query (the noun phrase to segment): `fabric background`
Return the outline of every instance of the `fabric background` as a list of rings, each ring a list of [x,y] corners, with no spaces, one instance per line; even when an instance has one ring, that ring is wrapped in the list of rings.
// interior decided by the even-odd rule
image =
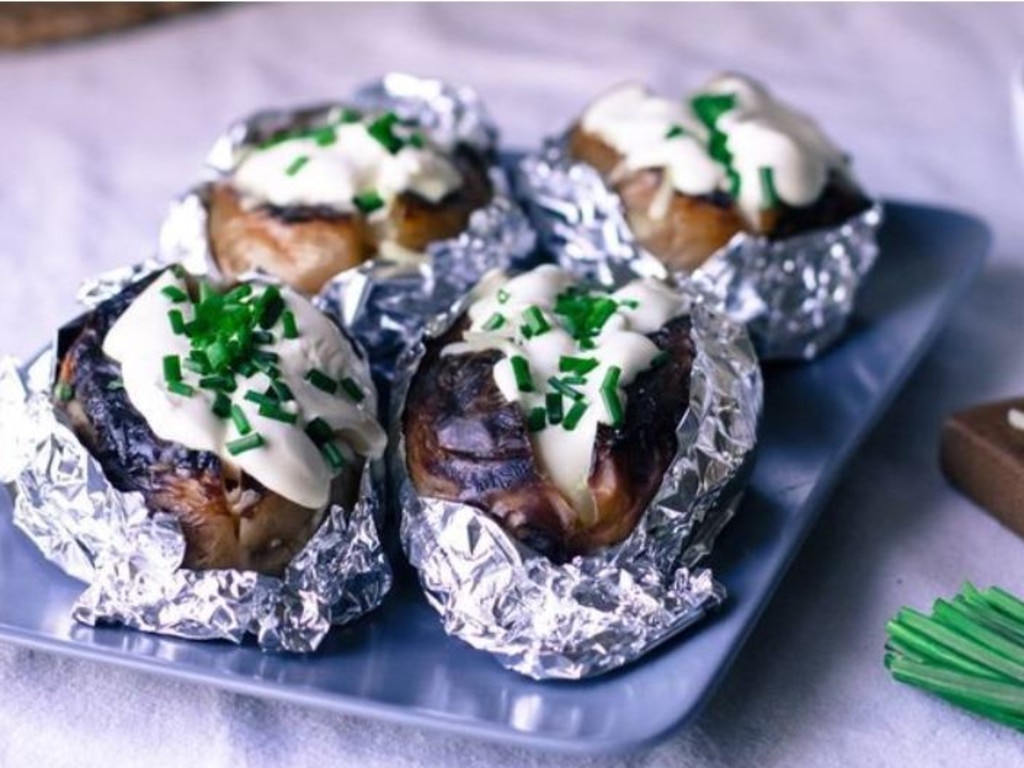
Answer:
[[[83,277],[148,255],[167,202],[192,176],[211,140],[231,120],[257,108],[333,97],[386,70],[406,70],[469,83],[485,95],[511,146],[527,146],[565,125],[588,98],[614,81],[634,77],[679,94],[722,68],[747,70],[817,116],[854,156],[860,178],[881,195],[964,208],[986,217],[995,232],[995,252],[981,278],[880,426],[850,465],[825,512],[724,684],[698,721],[648,753],[613,759],[568,759],[315,711],[0,645],[0,766],[460,766],[738,766],[1019,765],[1024,745],[1017,733],[988,724],[889,680],[881,664],[885,620],[903,603],[926,607],[935,596],[953,593],[965,578],[1024,591],[1024,544],[945,486],[936,466],[937,431],[945,413],[960,405],[1024,391],[1021,331],[1024,309],[1024,186],[1011,131],[1008,83],[1023,51],[1024,6],[911,6],[270,6],[232,6],[116,37],[0,57],[0,350],[25,355],[44,343],[49,330],[72,314],[74,289]]]

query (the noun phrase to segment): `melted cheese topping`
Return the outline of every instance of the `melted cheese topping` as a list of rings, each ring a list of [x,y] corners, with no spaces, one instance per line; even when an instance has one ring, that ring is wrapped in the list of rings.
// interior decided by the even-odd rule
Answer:
[[[188,336],[174,333],[168,318],[168,310],[179,309],[188,323],[195,318],[192,302],[172,303],[163,292],[169,285],[186,292],[186,281],[167,270],[136,299],[109,331],[102,346],[105,353],[120,363],[126,395],[158,437],[196,450],[210,452],[259,481],[263,486],[304,507],[320,510],[328,503],[332,478],[337,475],[303,427],[318,416],[330,426],[337,447],[348,461],[357,455],[377,457],[383,453],[387,437],[376,420],[376,395],[366,365],[332,322],[302,297],[285,288],[280,289],[287,310],[293,312],[299,332],[297,338],[287,339],[279,328],[273,329],[274,341],[260,348],[278,355],[279,380],[286,384],[295,398],[286,408],[298,417],[293,425],[259,414],[260,406],[245,397],[249,391],[264,393],[272,382],[265,372],[257,372],[247,378],[237,375],[237,389],[226,396],[244,413],[254,433],[261,435],[264,445],[232,456],[227,444],[242,437],[232,419],[219,417],[212,410],[215,392],[198,386],[199,375],[184,369],[183,381],[195,389],[190,398],[169,391],[164,372],[164,357],[175,354],[185,361],[191,349]],[[337,381],[349,376],[365,395],[359,404],[341,393],[331,394],[313,385],[306,377],[315,368]]]
[[[617,86],[593,103],[580,118],[583,129],[596,135],[622,155],[621,165],[614,176],[651,167],[665,171],[665,190],[695,196],[723,192],[733,195],[749,224],[758,229],[762,210],[774,207],[776,198],[793,207],[809,206],[821,196],[831,171],[847,172],[846,158],[811,119],[774,99],[764,87],[752,79],[738,75],[724,75],[713,80],[687,102],[664,99],[635,84]],[[657,195],[651,214],[660,217],[667,213],[669,195]],[[719,107],[710,113],[700,107],[711,98],[719,97]]]
[[[494,366],[494,381],[506,400],[519,404],[529,424],[543,410],[545,426],[531,425],[531,439],[539,467],[585,519],[594,515],[594,503],[587,484],[598,423],[618,425],[605,393],[610,389],[624,414],[627,402],[625,390],[638,374],[652,367],[661,351],[647,336],[690,309],[686,299],[658,280],[644,279],[633,281],[611,294],[588,293],[576,288],[573,276],[558,267],[546,265],[506,281],[490,281],[481,288],[482,296],[469,307],[470,324],[461,341],[445,347],[444,355],[496,348],[505,354]],[[614,302],[614,308],[587,343],[578,338],[580,334],[563,310],[565,296],[582,296]],[[526,361],[533,389],[524,388],[514,366],[515,357]],[[588,361],[589,369],[579,378],[566,365],[566,359]],[[560,393],[550,380],[557,379],[579,394],[579,401]],[[576,402],[586,404],[580,419],[570,427],[570,414]],[[556,422],[551,416],[549,395],[560,401],[561,418]],[[610,388],[606,384],[610,370],[619,369],[617,382]],[[546,330],[531,332],[539,315]]]
[[[352,212],[358,209],[356,198],[362,195],[377,195],[383,205],[376,209],[383,215],[397,196],[406,191],[414,192],[433,202],[437,202],[461,185],[461,176],[451,162],[437,149],[427,144],[420,134],[415,143],[399,140],[400,147],[393,152],[370,133],[369,124],[362,121],[337,124],[251,149],[241,160],[234,172],[233,184],[248,205],[270,204],[278,207],[299,206],[325,206],[340,212]]]

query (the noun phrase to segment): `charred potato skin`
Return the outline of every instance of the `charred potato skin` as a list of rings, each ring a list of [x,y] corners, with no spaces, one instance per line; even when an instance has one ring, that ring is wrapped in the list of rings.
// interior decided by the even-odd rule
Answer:
[[[492,369],[500,353],[493,351],[441,356],[443,347],[459,339],[468,322],[464,318],[445,335],[430,342],[409,391],[403,415],[407,469],[418,494],[473,505],[493,517],[516,539],[558,563],[620,542],[630,534],[653,497],[677,451],[676,427],[688,408],[690,374],[695,353],[688,317],[679,317],[651,336],[656,345],[670,354],[667,363],[639,375],[629,388],[624,427],[598,426],[588,483],[597,506],[596,519],[584,522],[538,466],[520,407],[506,401],[493,381]]]
[[[689,196],[674,192],[667,214],[659,219],[648,214],[664,175],[657,169],[644,169],[632,173],[611,185],[621,199],[629,226],[642,246],[674,270],[694,271],[739,232],[754,233],[730,197],[723,193],[699,196]],[[833,171],[819,200],[808,206],[794,207],[781,203],[773,209],[762,212],[760,227],[769,240],[777,241],[820,229],[838,226],[871,206],[871,202],[854,183],[837,172]],[[621,160],[621,155],[599,137],[576,124],[571,129],[568,141],[569,154],[575,160],[591,166],[607,181]]]
[[[316,294],[330,278],[371,258],[379,248],[378,236],[360,214],[341,213],[324,206],[302,206],[280,207],[265,205],[247,208],[229,178],[212,184],[208,196],[208,234],[214,260],[227,277],[234,278],[255,267],[280,277],[293,287],[307,294]],[[462,178],[462,184],[436,203],[409,191],[398,196],[389,214],[385,235],[407,250],[422,251],[432,242],[457,236],[466,229],[471,213],[491,201],[493,191],[488,171],[488,157],[467,145],[459,145],[451,158]]]
[[[212,453],[192,450],[157,437],[119,384],[121,367],[102,352],[102,344],[108,330],[155,276],[130,286],[92,311],[57,363],[57,379],[73,388],[70,400],[54,402],[73,430],[100,465],[113,486],[123,492],[140,492],[150,513],[168,513],[180,520],[186,543],[184,567],[200,569],[236,568],[278,576],[313,534],[321,518],[321,511],[303,508],[270,491],[248,476],[236,476]],[[337,500],[342,489],[354,487],[349,476],[335,482],[334,493]]]

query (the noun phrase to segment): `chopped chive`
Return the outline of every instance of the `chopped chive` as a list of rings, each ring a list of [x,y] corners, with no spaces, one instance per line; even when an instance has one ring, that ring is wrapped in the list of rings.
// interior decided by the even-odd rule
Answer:
[[[618,366],[610,366],[607,370],[602,382],[601,387],[602,390],[613,390],[617,389],[620,376],[621,376],[621,368]]]
[[[334,431],[324,419],[317,417],[308,423],[305,428],[305,432],[315,444],[320,445],[331,440],[333,437]]]
[[[344,466],[345,462],[340,450],[333,442],[326,442],[319,446],[321,453],[331,468],[336,471],[340,470]]]
[[[523,311],[523,316],[526,321],[523,331],[527,338],[542,334],[550,330],[550,325],[538,307],[532,305]]]
[[[252,331],[250,337],[253,344],[260,345],[266,345],[273,344],[275,340],[274,334],[268,331],[262,330],[255,330],[257,331]]]
[[[715,160],[726,166],[730,166],[732,161],[732,152],[727,148],[728,136],[720,132],[713,132],[710,137],[708,144],[708,154]]]
[[[365,393],[356,381],[350,377],[345,377],[340,382],[341,387],[351,400],[357,404],[362,402],[365,398]]]
[[[539,406],[531,409],[528,414],[526,420],[529,431],[534,432],[542,430],[546,424],[546,412],[544,407]]]
[[[242,435],[248,434],[251,430],[251,426],[242,408],[238,404],[233,404],[230,409],[231,418],[237,431]]]
[[[295,176],[309,161],[309,157],[306,155],[299,155],[288,166],[285,171],[286,175],[290,176]]]
[[[268,350],[257,350],[252,353],[252,359],[257,365],[262,364],[265,366],[270,366],[280,360],[280,356],[276,353]]]
[[[252,286],[247,283],[242,283],[230,290],[225,296],[225,301],[232,303],[236,303],[252,294]]]
[[[374,190],[370,190],[359,193],[353,197],[353,203],[363,214],[369,214],[384,207],[384,200],[378,192]]]
[[[426,142],[423,135],[417,131],[409,135],[407,139],[408,144],[415,148],[420,149],[424,147]]]
[[[258,301],[258,320],[260,327],[266,330],[272,328],[279,318],[285,309],[284,301],[281,296],[280,291],[275,285],[269,285]]]
[[[620,306],[635,310],[639,307],[639,301],[634,299],[623,299],[618,302]]]
[[[230,358],[228,349],[224,342],[218,339],[207,345],[204,349],[207,360],[212,370],[221,370],[225,368]]]
[[[74,389],[72,385],[65,381],[58,381],[55,387],[55,394],[58,400],[65,402],[70,401],[74,396]]]
[[[741,191],[741,176],[736,170],[730,167],[726,171],[730,184],[729,191],[729,195],[734,198],[738,198]]]
[[[305,379],[317,388],[330,394],[334,394],[337,391],[338,385],[330,376],[317,369],[312,369],[306,373]]]
[[[521,392],[530,392],[534,391],[534,385],[528,362],[523,356],[515,355],[510,358],[510,362],[517,387]]]
[[[294,339],[298,337],[298,328],[294,314],[291,310],[287,310],[282,313],[281,320],[283,327],[283,334],[285,339]]]
[[[569,356],[561,356],[559,360],[559,372],[572,373],[580,375],[585,375],[598,366],[599,362],[594,358],[585,358]]]
[[[162,365],[165,382],[177,382],[182,380],[181,360],[178,355],[168,355],[163,357]]]
[[[624,419],[624,414],[620,398],[616,389],[602,389],[601,393],[606,412],[611,426],[617,428],[621,426]]]
[[[168,391],[183,397],[192,397],[195,391],[193,387],[179,380],[177,381],[170,381],[167,385]]]
[[[346,107],[342,109],[340,120],[341,123],[354,123],[360,121],[362,117],[361,113],[355,109]]]
[[[548,392],[545,401],[546,402],[547,416],[549,422],[553,425],[560,423],[563,417],[563,400],[561,395],[556,392]]]
[[[577,390],[572,385],[557,377],[553,376],[548,379],[548,385],[558,393],[575,401],[580,401],[584,397],[583,393]]]
[[[188,299],[188,295],[180,288],[174,285],[167,285],[161,289],[161,293],[174,303],[183,303]]]
[[[294,400],[294,394],[285,382],[279,379],[277,379],[271,382],[271,387],[275,395],[279,402],[288,402]]]
[[[254,390],[248,390],[244,396],[244,399],[261,406],[269,405],[270,406],[276,405],[276,400],[273,398]]]
[[[705,93],[698,95],[691,100],[691,106],[698,117],[707,127],[714,128],[721,115],[736,107],[736,97],[732,94],[717,94]]]
[[[579,341],[579,345],[581,349],[586,350],[592,350],[596,348],[596,343],[592,339],[584,338]]]
[[[397,116],[392,112],[388,112],[375,120],[366,128],[367,132],[391,154],[396,154],[401,148],[403,143],[394,133],[393,128],[399,121]]]
[[[262,436],[257,432],[253,432],[242,437],[228,442],[226,445],[228,452],[232,455],[238,455],[244,452],[261,447],[264,443]]]
[[[497,296],[499,303],[504,304],[509,300],[510,296],[507,290],[503,288],[498,290]]]
[[[172,331],[176,335],[181,335],[185,333],[185,328],[186,326],[182,312],[176,308],[168,312],[168,317]]]
[[[484,331],[493,331],[498,329],[504,325],[505,321],[505,317],[500,313],[494,313],[484,324],[482,327]]]
[[[762,206],[765,209],[771,209],[777,207],[779,203],[779,199],[774,182],[774,170],[770,167],[765,166],[758,169],[761,188]]]
[[[275,403],[266,403],[261,405],[258,410],[259,415],[285,423],[294,424],[297,420],[297,414],[285,410]]]
[[[687,133],[683,127],[678,124],[673,124],[666,133],[664,138],[668,140],[687,135]]]
[[[586,377],[579,375],[574,374],[570,375],[565,375],[560,378],[562,383],[575,386],[586,384]]]
[[[183,361],[183,366],[189,370],[204,376],[209,372],[209,368],[206,364],[190,358]]]
[[[332,126],[327,126],[327,127],[315,130],[312,134],[312,138],[318,146],[329,146],[334,144],[338,138],[335,130]]]
[[[223,419],[227,419],[231,415],[232,405],[230,398],[221,391],[217,391],[211,409],[214,414]]]
[[[115,378],[109,382],[106,386],[106,391],[115,391],[124,389],[124,381],[120,378]]]
[[[200,388],[219,391],[231,392],[236,389],[236,384],[233,377],[226,375],[213,375],[211,376],[204,376],[200,378],[198,383]]]
[[[575,429],[588,407],[586,402],[582,400],[577,400],[573,405],[565,416],[562,425],[566,430],[571,431]]]

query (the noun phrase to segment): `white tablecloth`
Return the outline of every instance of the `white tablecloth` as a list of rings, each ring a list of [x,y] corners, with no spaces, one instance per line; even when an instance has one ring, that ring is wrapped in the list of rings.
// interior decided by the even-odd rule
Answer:
[[[0,350],[27,355],[71,312],[74,288],[87,274],[142,258],[150,251],[167,200],[189,180],[213,136],[232,119],[260,107],[334,97],[384,70],[399,69],[467,82],[484,94],[512,146],[525,146],[560,128],[591,95],[619,78],[638,77],[678,94],[723,67],[751,71],[815,114],[852,153],[862,180],[885,196],[948,204],[983,214],[996,232],[994,259],[889,414],[858,455],[722,688],[697,722],[646,754],[616,759],[572,760],[315,711],[0,645],[0,765],[8,767],[143,765],[350,766],[724,766],[1016,765],[1024,753],[1023,738],[890,681],[881,664],[885,622],[903,603],[926,607],[935,596],[950,594],[966,579],[1024,590],[1024,544],[945,486],[935,463],[937,430],[944,414],[962,404],[1024,391],[1024,190],[1009,123],[1008,83],[1013,67],[1024,54],[1024,7],[736,6],[559,6],[555,7],[256,6],[227,8],[125,35],[26,53],[0,55]]]

